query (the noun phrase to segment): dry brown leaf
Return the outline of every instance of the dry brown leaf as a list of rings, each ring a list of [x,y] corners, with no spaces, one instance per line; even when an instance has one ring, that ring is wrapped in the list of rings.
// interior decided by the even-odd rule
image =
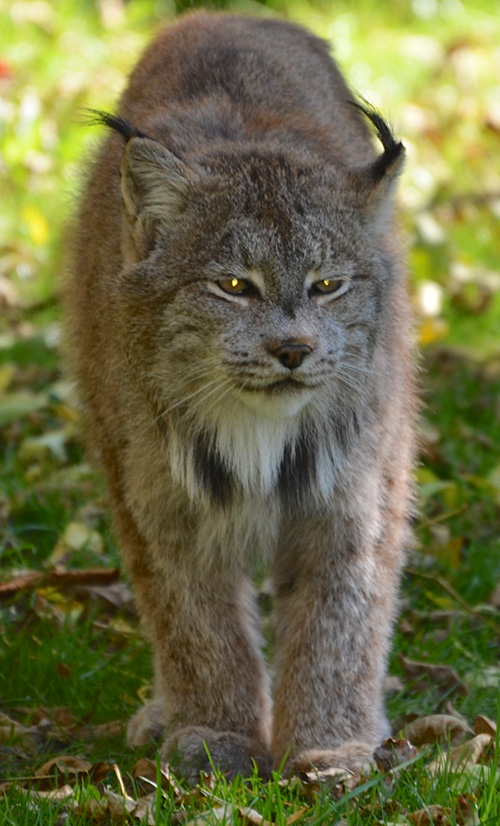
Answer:
[[[136,805],[131,814],[133,818],[140,821],[148,826],[155,826],[155,811],[156,797],[154,793],[139,798],[136,802]]]
[[[100,761],[93,764],[92,765],[89,771],[89,778],[95,783],[99,783],[103,781],[112,770],[112,766],[103,761]]]
[[[68,780],[71,783],[75,782],[79,775],[89,776],[92,767],[90,763],[84,761],[79,758],[67,755],[51,759],[42,765],[35,773],[32,779],[32,783],[39,789],[48,788],[52,788],[65,785]]]
[[[476,735],[483,734],[489,734],[493,739],[496,735],[497,730],[497,726],[495,722],[489,718],[484,715],[478,715],[475,720],[474,725],[474,732]]]
[[[103,798],[97,799],[86,799],[78,803],[72,807],[72,811],[77,814],[92,818],[97,821],[102,821],[107,824],[116,823],[122,823],[128,820],[130,815],[132,815],[136,807],[136,801],[131,798],[120,795],[109,789],[105,789]]]
[[[74,796],[74,789],[70,785],[66,784],[61,787],[45,791],[41,790],[34,790],[34,793],[37,797],[51,801],[57,802],[66,800]]]
[[[108,810],[112,817],[118,818],[122,818],[128,814],[132,813],[136,806],[136,802],[133,798],[119,794],[110,789],[104,789],[104,796],[108,804]]]
[[[432,804],[424,809],[420,809],[407,815],[408,818],[414,826],[451,826],[451,810],[450,808],[435,804]]]
[[[449,738],[452,742],[456,742],[467,734],[472,735],[473,733],[472,729],[467,725],[453,716],[442,714],[424,716],[408,724],[404,730],[404,735],[416,746],[432,743],[440,740]]]
[[[148,758],[144,757],[138,760],[131,771],[132,776],[140,780],[141,778],[151,783],[156,787],[157,777],[157,769],[156,762]],[[161,766],[161,771],[162,789],[173,793],[176,802],[181,802],[185,800],[186,796],[185,792],[178,786],[167,764],[164,762]]]
[[[455,811],[457,823],[461,826],[480,826],[480,822],[477,810],[477,798],[472,794],[460,794],[455,805]]]
[[[32,719],[33,723],[37,725],[48,722],[53,723],[56,728],[64,733],[73,733],[79,727],[80,723],[74,715],[73,711],[70,708],[62,706],[47,708],[43,706],[39,706],[33,711],[26,709]]]
[[[414,687],[418,690],[425,690],[431,685],[462,694],[467,694],[467,688],[454,669],[449,666],[415,661],[410,660],[400,655],[399,659],[404,670],[406,678],[414,683]]]
[[[25,752],[30,755],[36,754],[41,743],[46,734],[47,729],[46,726],[37,726],[27,727],[8,717],[8,716],[0,712],[0,744],[7,743],[13,741]]]
[[[478,735],[461,745],[453,748],[447,753],[442,754],[435,760],[430,763],[428,767],[430,772],[434,774],[440,773],[447,766],[456,769],[464,770],[477,763],[489,747],[493,739],[490,735],[484,733]]]
[[[384,773],[398,767],[400,764],[405,763],[417,756],[417,750],[413,744],[407,739],[401,739],[395,740],[391,738],[386,738],[375,750],[373,755],[378,769]]]
[[[114,720],[106,723],[94,725],[88,724],[82,727],[79,732],[79,735],[85,739],[91,739],[93,740],[120,737],[125,733],[126,727],[126,721],[120,720]]]
[[[267,820],[259,813],[255,810],[249,807],[238,807],[237,811],[242,824],[242,826],[271,826],[270,822]]]
[[[483,733],[477,735],[469,741],[450,750],[450,759],[454,766],[460,766],[464,767],[478,762],[489,747],[493,739],[490,734]]]
[[[93,821],[105,821],[110,824],[109,815],[109,804],[107,800],[103,798],[97,799],[92,799],[86,798],[72,807],[72,810],[75,814],[93,818]]]

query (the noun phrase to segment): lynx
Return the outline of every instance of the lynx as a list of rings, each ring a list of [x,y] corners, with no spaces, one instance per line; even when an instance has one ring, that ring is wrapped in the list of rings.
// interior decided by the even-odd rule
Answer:
[[[116,531],[154,657],[154,696],[129,722],[128,739],[133,746],[162,735],[162,756],[174,760],[192,783],[211,761],[230,776],[250,773],[254,761],[264,774],[285,764],[289,772],[312,767],[364,765],[390,728],[383,709],[382,687],[409,522],[415,398],[411,325],[404,271],[392,218],[393,192],[405,151],[378,112],[355,102],[323,41],[290,22],[197,12],[162,30],[133,71],[116,115],[98,113],[96,119],[111,129],[92,167],[76,221],[72,273],[67,289],[71,352],[89,423],[89,439],[105,470]],[[266,560],[274,581],[272,685],[263,655],[252,572]],[[371,132],[377,133],[382,149],[376,150]]]

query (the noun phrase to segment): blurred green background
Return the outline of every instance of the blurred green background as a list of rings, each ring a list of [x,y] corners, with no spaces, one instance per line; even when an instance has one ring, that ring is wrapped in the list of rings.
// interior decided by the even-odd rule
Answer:
[[[478,0],[468,3],[457,0],[337,0],[270,0],[264,3],[247,0],[199,4],[180,0],[51,0],[5,0],[0,12],[0,302],[2,344],[33,333],[30,325],[54,319],[54,287],[63,268],[62,232],[77,190],[82,158],[98,141],[96,131],[82,125],[81,107],[112,108],[140,51],[159,25],[173,19],[177,13],[199,5],[265,15],[285,15],[304,24],[329,41],[353,88],[382,110],[392,121],[408,149],[409,158],[401,186],[402,221],[405,226],[416,303],[421,317],[420,339],[424,347],[438,342],[460,348],[476,359],[492,358],[500,353],[500,231],[500,18],[497,0]]]

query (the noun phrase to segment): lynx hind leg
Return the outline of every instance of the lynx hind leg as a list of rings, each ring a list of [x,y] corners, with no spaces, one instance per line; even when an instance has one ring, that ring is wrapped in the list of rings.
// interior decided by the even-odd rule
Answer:
[[[195,785],[200,779],[200,774],[212,774],[214,767],[228,779],[232,779],[238,774],[244,777],[250,777],[256,764],[261,777],[270,777],[270,759],[262,744],[254,742],[247,736],[233,731],[218,731],[202,725],[177,729],[173,735],[165,739],[162,748],[162,755],[172,763],[186,779],[190,785]]]
[[[158,699],[153,699],[137,711],[131,718],[127,727],[127,741],[129,746],[134,747],[146,745],[151,742],[156,742],[160,740],[164,730],[165,725],[164,720],[164,704],[162,700]]]

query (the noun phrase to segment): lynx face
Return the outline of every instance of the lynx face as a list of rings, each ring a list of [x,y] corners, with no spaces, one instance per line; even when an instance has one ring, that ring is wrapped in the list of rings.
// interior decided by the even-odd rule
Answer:
[[[391,294],[392,268],[380,250],[379,233],[364,211],[344,202],[342,178],[313,167],[298,174],[286,162],[271,156],[258,159],[258,176],[251,161],[229,177],[221,171],[203,170],[187,191],[183,208],[161,203],[162,191],[156,195],[157,224],[149,256],[126,271],[129,323],[126,346],[140,348],[147,342],[149,367],[145,379],[155,400],[157,416],[175,431],[200,435],[214,444],[224,463],[234,470],[245,489],[269,489],[276,480],[287,444],[291,450],[302,433],[314,451],[320,442],[328,446],[325,455],[341,452],[343,442],[349,441],[365,402],[365,391],[372,379],[372,355],[384,313],[384,295]],[[146,318],[141,310],[145,299],[154,312]],[[146,326],[137,337],[137,315]],[[203,237],[203,244],[193,243],[195,236]],[[258,442],[257,459],[250,457]]]
[[[179,478],[193,480],[197,439],[211,445],[222,463],[245,490],[270,490],[279,476],[286,451],[297,452],[297,439],[307,443],[311,455],[322,452],[322,464],[332,466],[315,475],[329,480],[318,486],[326,495],[346,444],[350,441],[365,403],[365,389],[373,379],[372,355],[383,316],[384,293],[390,293],[391,269],[379,248],[379,234],[363,211],[343,202],[343,178],[312,167],[297,174],[290,164],[271,155],[240,166],[230,174],[207,166],[186,189],[182,210],[166,198],[159,163],[156,180],[156,223],[150,256],[126,270],[127,295],[130,299],[127,347],[133,340],[139,351],[147,341],[149,366],[145,379],[155,400],[156,415],[170,430],[171,453],[184,459],[172,462]],[[141,311],[145,298],[155,312],[146,318]],[[144,361],[147,353],[138,353],[132,358]],[[141,316],[140,338],[137,334],[137,315]],[[200,488],[191,481],[188,486],[192,492]],[[179,431],[185,448],[179,451]],[[202,236],[203,245],[192,241]]]

